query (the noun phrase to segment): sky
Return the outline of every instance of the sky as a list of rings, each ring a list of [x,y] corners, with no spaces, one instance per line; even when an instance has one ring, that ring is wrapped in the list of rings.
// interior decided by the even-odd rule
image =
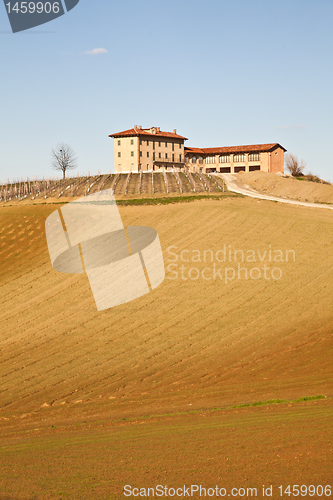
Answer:
[[[333,0],[204,0],[139,0],[80,0],[77,6],[58,19],[23,32],[12,34],[4,5],[0,5],[1,110],[0,126],[1,146],[0,181],[25,178],[56,177],[59,173],[51,169],[50,152],[60,142],[68,143],[78,155],[78,171],[81,175],[113,172],[113,140],[107,135],[141,125],[145,128],[156,126],[166,131],[175,130],[189,139],[184,145],[196,147],[213,147],[277,142],[306,162],[306,171],[333,183],[332,125],[333,104]]]

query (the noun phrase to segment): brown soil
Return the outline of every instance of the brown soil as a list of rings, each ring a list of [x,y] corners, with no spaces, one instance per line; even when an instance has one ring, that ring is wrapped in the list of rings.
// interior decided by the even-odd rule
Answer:
[[[260,171],[248,173],[240,172],[238,176],[240,180],[252,188],[262,193],[300,201],[322,203],[333,203],[333,185],[314,182],[304,179],[301,180],[290,177],[285,177],[275,174]]]
[[[332,485],[332,421],[333,413],[332,400],[297,404],[272,405],[258,408],[225,410],[146,419],[141,418],[119,421],[110,421],[106,413],[100,422],[79,422],[71,418],[59,425],[50,420],[41,424],[21,425],[20,432],[11,431],[2,442],[1,453],[3,464],[0,484],[6,496],[0,498],[23,499],[123,499],[124,486],[129,484],[133,488],[155,488],[159,485],[176,488],[200,485],[204,488],[225,488],[229,497],[232,488],[257,488],[257,498],[263,498],[262,488],[272,486],[273,498],[288,498],[288,495],[279,496],[279,486],[298,485]],[[244,498],[251,498],[250,492]],[[199,498],[197,493],[192,498]]]
[[[0,496],[13,498],[121,499],[124,484],[136,486],[199,484],[208,487],[258,487],[285,484],[328,484],[332,479],[332,295],[333,289],[332,212],[242,198],[228,198],[222,201],[207,200],[167,206],[119,207],[125,225],[145,225],[157,228],[168,267],[171,257],[168,246],[178,255],[178,264],[202,269],[213,266],[209,261],[203,262],[203,251],[224,249],[261,251],[263,262],[243,263],[241,267],[279,267],[283,273],[280,279],[236,279],[227,283],[220,280],[169,279],[174,275],[168,269],[165,281],[153,292],[132,302],[98,313],[86,277],[60,274],[51,269],[44,232],[45,218],[55,209],[54,205],[0,207],[0,295],[3,306],[0,312],[0,392],[2,437],[0,479]],[[278,399],[290,400],[324,394],[327,400],[230,409],[233,405]],[[269,263],[269,251],[295,250],[295,260]],[[201,252],[202,262],[180,262],[182,250]],[[225,263],[214,260],[218,268],[235,267],[237,262]]]

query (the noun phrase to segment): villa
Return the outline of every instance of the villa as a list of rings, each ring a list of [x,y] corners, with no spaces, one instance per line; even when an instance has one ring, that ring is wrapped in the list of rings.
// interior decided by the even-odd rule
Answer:
[[[178,134],[175,128],[172,133],[161,131],[159,127],[144,128],[135,125],[134,128],[110,135],[114,140],[114,157],[115,173],[120,173],[153,171],[179,169],[179,170],[188,169],[192,172],[207,173],[213,172],[226,173],[236,173],[242,171],[249,172],[259,170],[267,172],[284,172],[284,154],[286,149],[277,143],[224,147],[204,148],[184,147],[184,142],[189,139]]]

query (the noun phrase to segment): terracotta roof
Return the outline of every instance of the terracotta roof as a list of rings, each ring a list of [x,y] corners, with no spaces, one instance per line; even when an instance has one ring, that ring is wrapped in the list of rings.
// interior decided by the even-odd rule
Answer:
[[[204,149],[198,148],[188,147],[184,147],[185,153],[191,153],[204,154]]]
[[[252,145],[234,146],[226,147],[204,148],[197,148],[185,147],[185,153],[210,154],[220,154],[250,152],[267,152],[279,147],[285,151],[287,150],[278,143],[271,143],[269,144],[258,144]]]
[[[160,137],[175,138],[179,139],[188,140],[187,138],[177,134],[178,133],[170,132],[160,131],[158,127],[153,127],[146,129],[144,129],[137,127],[131,129],[116,133],[109,135],[109,137],[113,137],[115,138],[122,137],[141,136]],[[155,132],[152,131],[155,130]]]

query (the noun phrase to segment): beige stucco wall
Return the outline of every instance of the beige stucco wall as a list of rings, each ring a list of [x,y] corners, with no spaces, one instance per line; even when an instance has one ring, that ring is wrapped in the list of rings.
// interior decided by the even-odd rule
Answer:
[[[114,165],[115,173],[127,173],[131,171],[138,172],[138,137],[123,137],[119,138],[114,138]],[[120,153],[120,157],[119,158],[118,153]]]
[[[269,171],[269,167],[270,157],[268,152],[261,152],[260,155],[260,162],[261,170],[265,172],[267,172]]]
[[[244,161],[240,162],[234,162],[234,154],[230,154],[230,162],[220,163],[219,156],[221,155],[203,155],[203,163],[199,164],[198,160],[199,154],[188,153],[189,158],[189,162],[186,162],[186,167],[190,169],[191,172],[199,172],[202,167],[203,173],[215,168],[217,172],[224,168],[230,168],[230,173],[235,173],[235,167],[244,167],[246,172],[249,172],[251,166],[260,166],[260,170],[266,172],[284,172],[284,149],[277,147],[271,152],[260,152],[260,160],[253,161],[249,161],[249,153],[245,153]],[[208,156],[215,156],[215,163],[206,163],[205,158]],[[196,163],[191,162],[194,155],[197,159]]]
[[[172,155],[174,155],[174,162],[179,163],[179,154],[184,162],[184,147],[183,140],[179,139],[148,136],[145,137],[140,137],[140,162],[142,166],[142,170],[145,171],[152,169],[154,160],[154,152],[155,154],[155,161],[161,161],[166,160],[164,164],[172,166]]]
[[[153,169],[154,157],[154,153],[156,161],[161,161],[165,160],[165,165],[172,167],[172,159],[174,154],[174,163],[184,162],[184,140],[175,138],[167,138],[151,135],[153,136],[143,136],[114,138],[114,163],[115,173],[133,172],[143,171],[147,171]],[[120,158],[117,154],[120,153]]]

